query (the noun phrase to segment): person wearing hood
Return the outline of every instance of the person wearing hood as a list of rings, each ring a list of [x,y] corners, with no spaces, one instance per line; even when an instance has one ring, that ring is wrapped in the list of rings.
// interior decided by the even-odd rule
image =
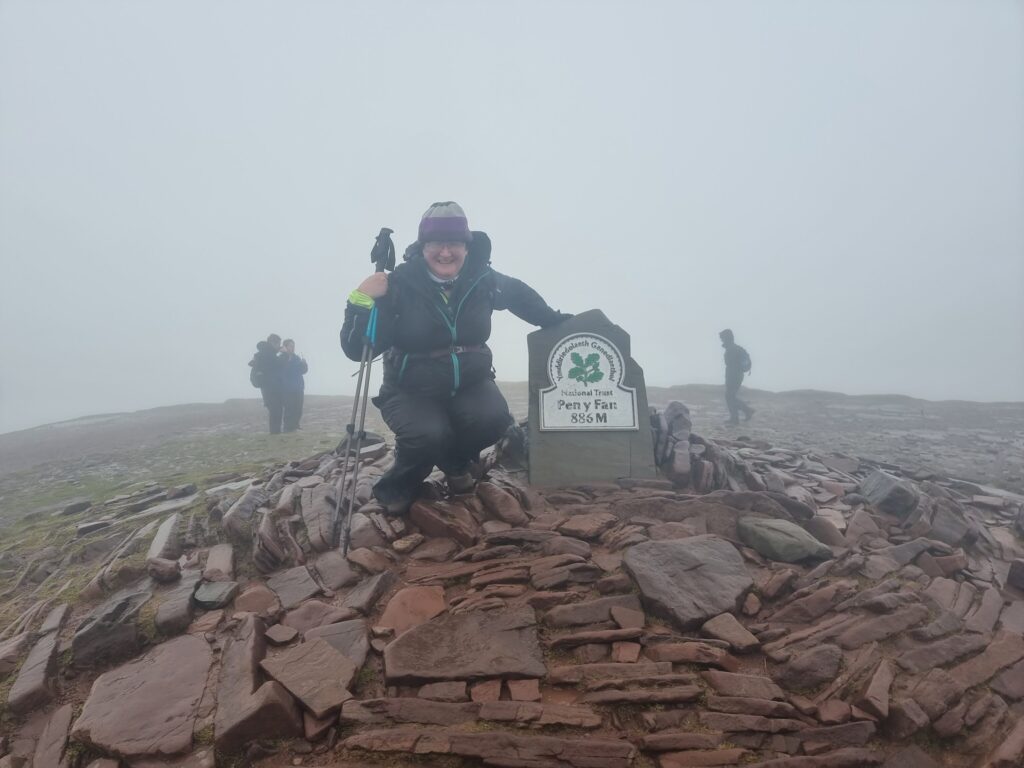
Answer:
[[[417,497],[421,483],[436,466],[444,472],[449,489],[454,494],[471,492],[476,482],[470,471],[481,450],[499,440],[513,421],[505,400],[494,381],[491,350],[487,347],[493,311],[506,309],[532,325],[548,328],[572,316],[551,309],[537,292],[519,280],[497,273],[491,266],[491,239],[483,232],[471,232],[463,208],[451,201],[432,204],[420,221],[417,241],[406,251],[405,261],[390,274],[376,273],[366,278],[349,296],[340,341],[345,355],[353,361],[360,361],[371,310],[377,308],[375,352],[383,352],[383,384],[374,402],[396,438],[395,465],[374,485],[374,497],[392,513],[403,513]]]
[[[271,434],[279,434],[282,430],[282,424],[284,404],[282,361],[278,354],[281,346],[281,338],[276,334],[270,334],[266,341],[257,342],[257,351],[249,365],[253,368],[250,380],[260,388],[264,405],[269,413],[269,430]]]

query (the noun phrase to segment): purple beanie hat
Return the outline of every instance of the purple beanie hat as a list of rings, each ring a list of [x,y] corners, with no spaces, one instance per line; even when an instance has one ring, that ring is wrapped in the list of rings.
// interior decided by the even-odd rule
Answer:
[[[465,212],[457,203],[450,201],[433,203],[423,215],[419,226],[418,243],[433,242],[447,242],[458,241],[469,243],[472,238]]]

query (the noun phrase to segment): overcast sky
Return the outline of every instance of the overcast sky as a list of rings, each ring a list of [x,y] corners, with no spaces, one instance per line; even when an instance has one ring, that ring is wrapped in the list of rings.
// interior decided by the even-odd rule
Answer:
[[[729,325],[754,359],[752,386],[769,389],[817,388],[854,393],[902,393],[934,399],[1024,400],[1024,4],[1007,0],[766,0],[699,2],[418,2],[0,0],[0,324],[8,339],[0,370],[0,432],[88,414],[256,395],[246,377],[256,341],[271,332],[293,337],[309,363],[308,394],[350,393],[354,366],[340,354],[337,337],[347,293],[370,271],[368,252],[379,226],[392,226],[400,250],[414,238],[419,217],[431,201],[455,199],[494,242],[494,268],[525,280],[564,312],[600,308],[633,336],[633,352],[651,384],[720,383],[723,373],[717,331]],[[528,325],[503,312],[492,337],[499,380],[525,380]]]

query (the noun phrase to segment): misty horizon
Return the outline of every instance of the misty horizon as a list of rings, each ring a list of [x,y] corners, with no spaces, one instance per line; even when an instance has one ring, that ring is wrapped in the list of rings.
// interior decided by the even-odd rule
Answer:
[[[346,296],[372,269],[367,255],[380,226],[392,227],[399,252],[414,239],[420,214],[435,200],[456,200],[494,243],[494,268],[533,285],[552,306],[571,313],[598,308],[628,332],[649,386],[723,383],[719,330],[730,326],[754,360],[747,387],[996,402],[1024,402],[1024,6],[1010,0],[968,5],[941,1],[882,4],[802,3],[528,3],[499,8],[458,2],[346,4],[54,3],[14,0],[0,5],[0,318],[13,339],[0,375],[0,433],[100,414],[259,396],[246,378],[256,342],[273,332],[293,339],[309,364],[308,395],[352,395],[355,367],[337,346]],[[497,312],[491,341],[498,381],[526,381],[526,322]]]

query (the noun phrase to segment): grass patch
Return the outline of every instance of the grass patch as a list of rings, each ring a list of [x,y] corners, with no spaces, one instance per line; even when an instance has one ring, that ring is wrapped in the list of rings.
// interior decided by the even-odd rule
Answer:
[[[194,733],[193,739],[195,744],[198,746],[211,746],[214,742],[215,734],[214,725],[210,723]]]
[[[70,765],[86,766],[97,759],[106,757],[108,756],[91,745],[80,742],[69,741],[65,751],[65,762]]]
[[[145,640],[147,644],[154,644],[159,642],[160,633],[156,626],[155,621],[156,615],[160,604],[158,600],[154,599],[150,599],[141,609],[138,616],[137,625],[141,635]]]

